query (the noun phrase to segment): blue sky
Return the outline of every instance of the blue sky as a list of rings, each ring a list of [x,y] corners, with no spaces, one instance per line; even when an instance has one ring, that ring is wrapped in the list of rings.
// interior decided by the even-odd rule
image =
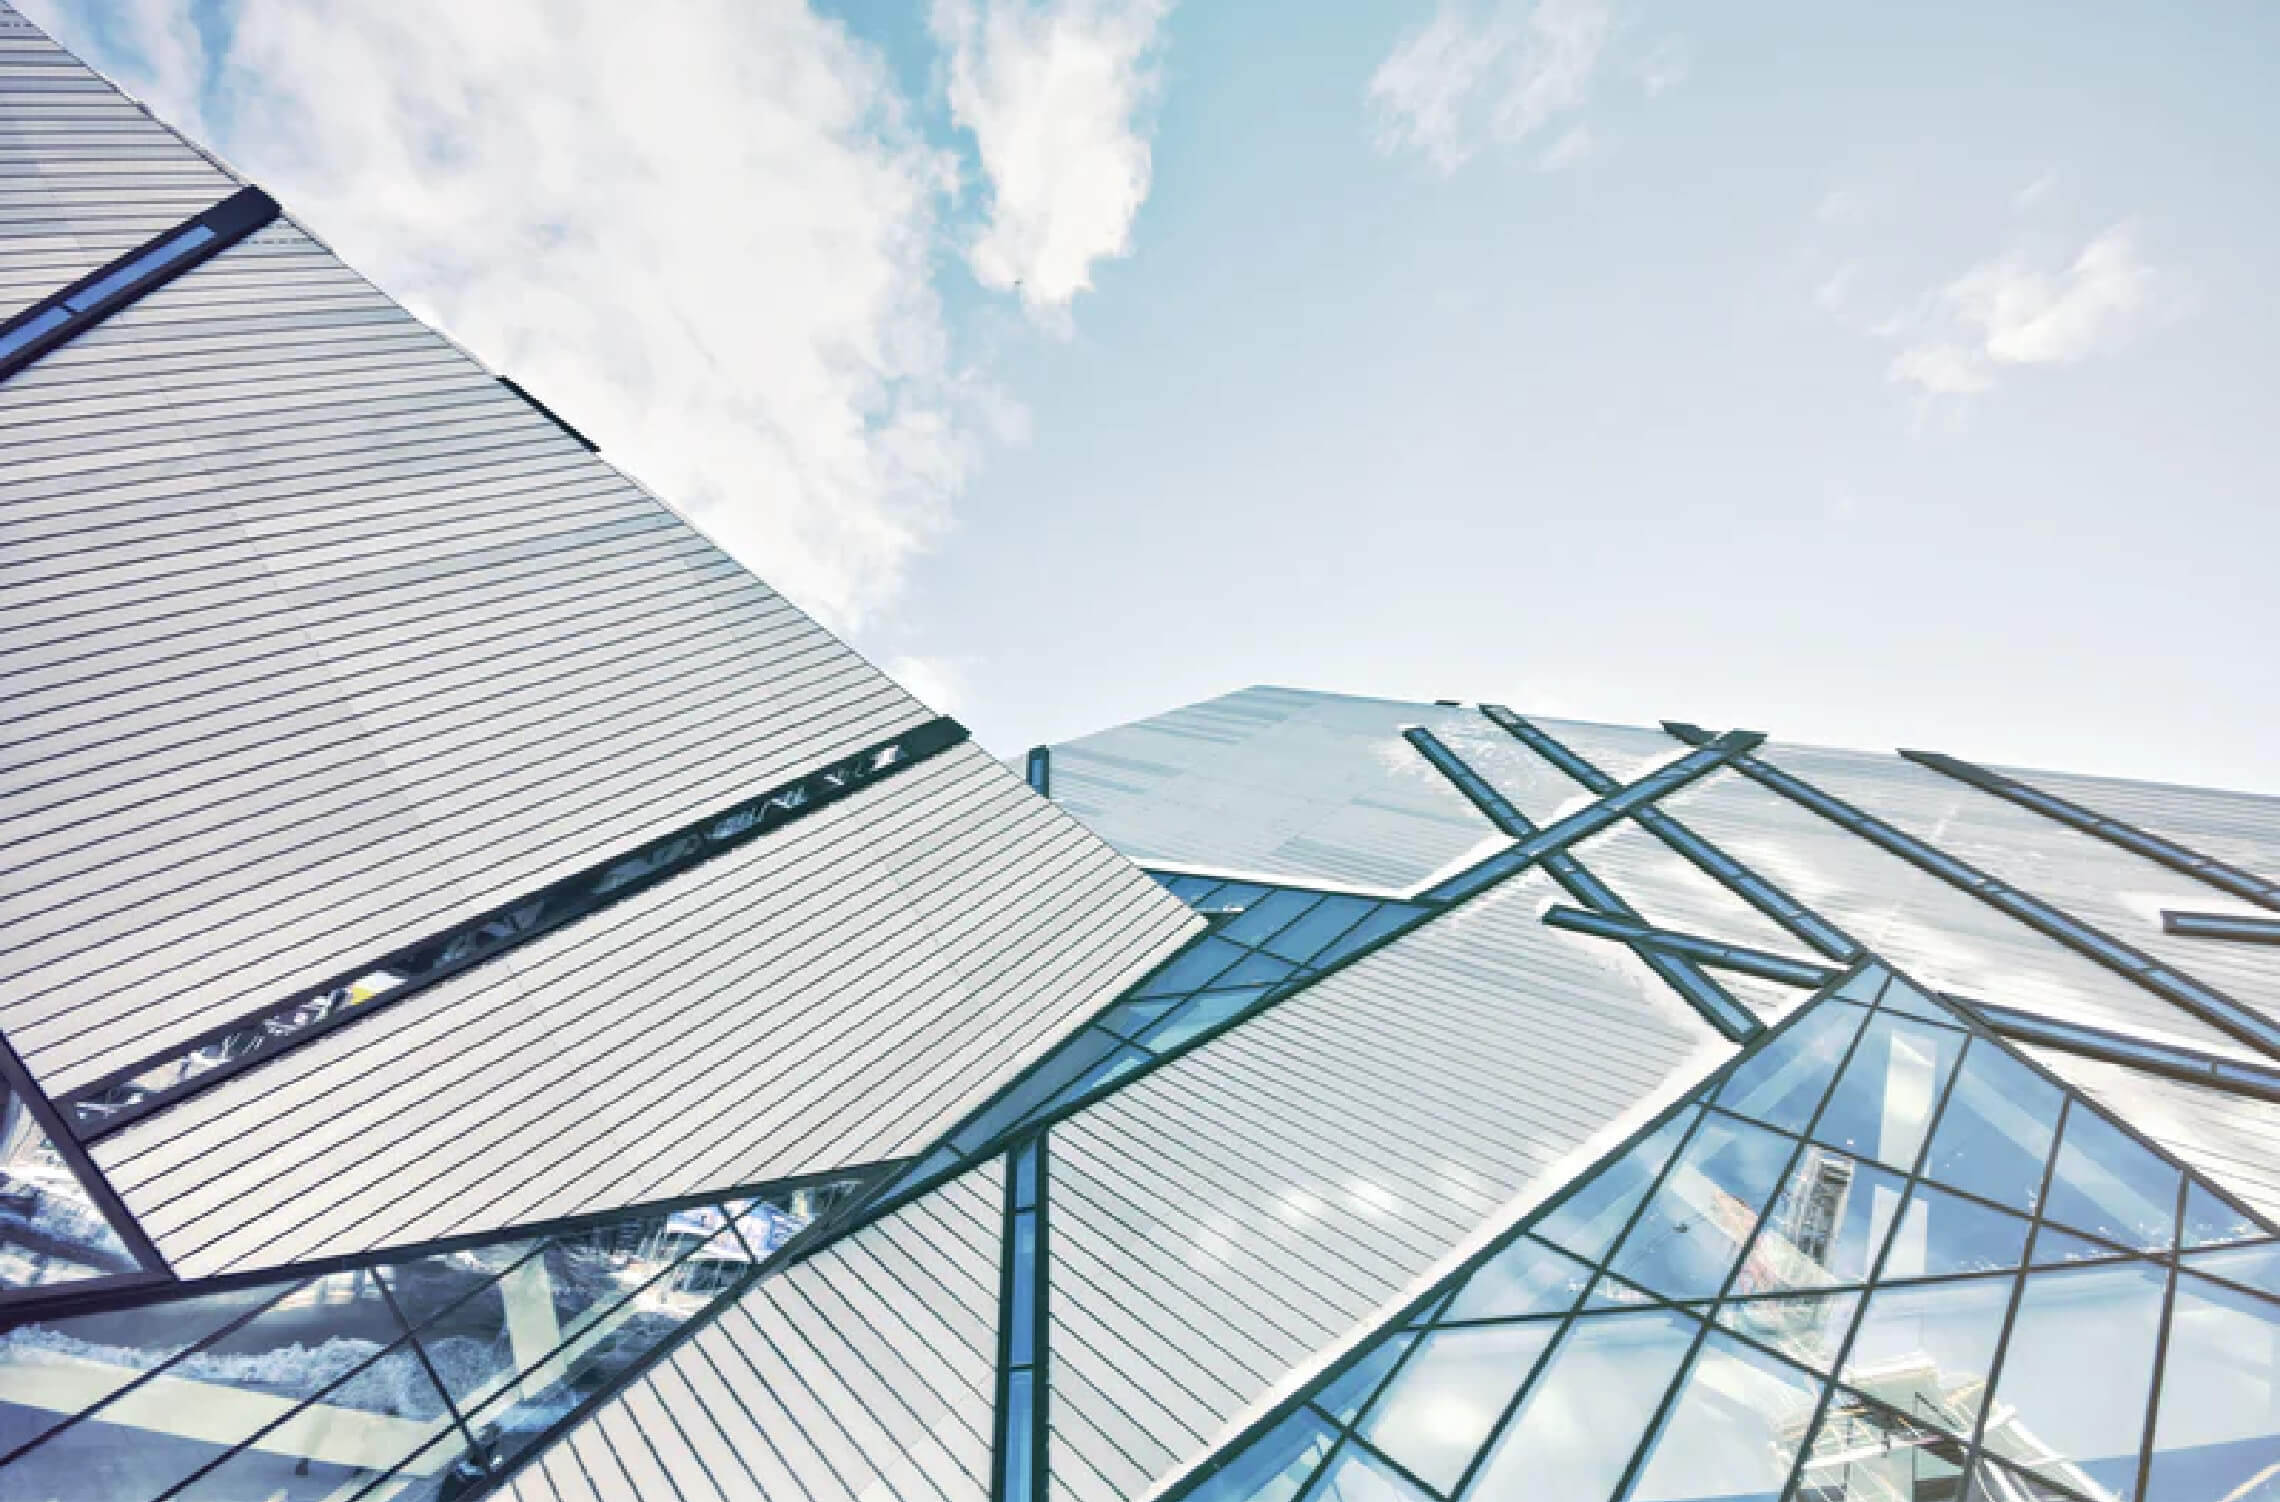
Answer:
[[[2264,5],[1712,6],[1579,0],[1319,6],[974,0],[835,6],[669,0],[632,13],[591,0],[236,0],[25,3],[28,10],[264,185],[386,288],[548,399],[772,580],[1008,753],[1259,680],[1634,722],[1668,716],[1856,747],[1923,746],[1991,760],[2280,791],[2273,570],[2280,553],[2280,113],[2269,87],[2280,13]]]

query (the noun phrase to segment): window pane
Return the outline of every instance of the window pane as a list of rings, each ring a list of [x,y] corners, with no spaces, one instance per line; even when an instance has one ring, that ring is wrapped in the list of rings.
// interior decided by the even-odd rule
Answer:
[[[1270,952],[1295,962],[1307,962],[1372,910],[1376,906],[1367,899],[1333,895],[1323,897],[1316,907],[1264,945]]]
[[[1315,1396],[1315,1404],[1344,1424],[1350,1424],[1415,1340],[1414,1335],[1405,1332],[1381,1341]]]
[[[1537,1226],[1535,1233],[1590,1262],[1602,1258],[1676,1148],[1697,1112],[1685,1109],[1583,1185]]]
[[[1936,1284],[1885,1287],[1871,1294],[1844,1369],[1844,1380],[1875,1400],[1967,1437],[1976,1423],[2014,1282],[2011,1276]]]
[[[1447,1321],[1512,1317],[1564,1312],[1573,1306],[1590,1280],[1589,1268],[1530,1236],[1523,1236],[1482,1266],[1464,1284],[1442,1318]]]
[[[1808,1145],[1786,1179],[1733,1288],[1737,1294],[1772,1292],[1864,1282],[1900,1206],[1905,1181],[1880,1169],[1827,1149]]]
[[[1871,1018],[1813,1133],[1820,1140],[1905,1173],[1912,1170],[1939,1095],[1964,1041],[1963,1035],[1881,1011]]]
[[[1855,1007],[1831,1001],[1815,1007],[1734,1070],[1718,1093],[1717,1102],[1732,1111],[1792,1132],[1804,1133],[1829,1083],[1866,1014]]]
[[[2184,1266],[2280,1297],[2280,1243],[2235,1248],[2185,1255]]]
[[[1900,1223],[1880,1277],[1892,1279],[2011,1269],[2023,1265],[2030,1222],[1919,1182]]]
[[[1150,1049],[1158,1052],[1167,1051],[1251,1008],[1267,993],[1268,987],[1253,986],[1208,992],[1194,998],[1181,1009],[1149,1031],[1141,1041]]]
[[[1221,938],[1255,947],[1283,929],[1315,905],[1318,894],[1300,890],[1286,889],[1274,891],[1247,906],[1243,913],[1230,920],[1217,931]]]
[[[1794,1496],[1801,1502],[1956,1502],[1966,1448],[1959,1442],[1900,1414],[1838,1389],[1810,1447]]]
[[[472,1403],[486,1397],[516,1369],[515,1334],[529,1341],[544,1338],[554,1330],[551,1303],[534,1243],[523,1242],[444,1253],[376,1270],[394,1292],[398,1305],[455,1402]],[[534,1361],[551,1348],[551,1340],[526,1354]]]
[[[2129,1255],[2124,1249],[2076,1235],[2046,1223],[2036,1228],[2029,1263],[2033,1266],[2040,1267],[2099,1261]]]
[[[1896,976],[1878,1000],[1879,1007],[1936,1023],[1952,1026],[1958,1025],[1958,1019],[1904,980]]]
[[[2028,1274],[1983,1442],[1986,1450],[2026,1470],[2094,1496],[2133,1497],[2155,1345],[2166,1284],[2166,1272],[2147,1263]]]
[[[2190,1502],[2197,1498],[2256,1497],[2258,1484],[2269,1487],[2274,1466],[2280,1463],[2280,1307],[2187,1274],[2180,1278],[2166,1351],[2147,1502]]]
[[[1444,1491],[1455,1485],[1557,1331],[1556,1320],[1438,1331],[1422,1338],[1414,1354],[1374,1405],[1358,1432],[1412,1473]]]
[[[1426,1495],[1381,1462],[1356,1446],[1348,1443],[1340,1452],[1314,1489],[1308,1495],[1308,1502],[1428,1502]]]
[[[1035,1207],[1039,1147],[1034,1138],[1014,1153],[1013,1205],[1018,1211]]]
[[[2253,1217],[2229,1204],[2197,1181],[2188,1186],[2181,1243],[2186,1248],[2210,1246],[2258,1238],[2267,1234]]]
[[[1403,927],[1415,919],[1422,910],[1405,906],[1388,904],[1380,907],[1361,923],[1341,936],[1332,944],[1315,956],[1314,962],[1318,967],[1327,968],[1378,939]]]
[[[1329,1450],[1335,1437],[1327,1424],[1310,1409],[1300,1409],[1271,1429],[1190,1494],[1188,1502],[1292,1502]]]
[[[36,1288],[138,1272],[141,1266],[26,1104],[0,1076],[0,1291]]]
[[[1170,995],[1198,990],[1248,954],[1247,950],[1208,934],[1167,964],[1159,974],[1145,983],[1135,995],[1139,997]]]
[[[1823,1386],[1803,1371],[1714,1334],[1702,1346],[1630,1497],[1636,1502],[1778,1502]]]
[[[1672,1310],[1578,1317],[1465,1494],[1473,1502],[1499,1502],[1506,1498],[1607,1498],[1637,1450],[1700,1325]]]
[[[1009,1374],[1006,1380],[1003,1446],[1000,1457],[1004,1481],[1001,1494],[1003,1502],[1027,1502],[1034,1495],[1032,1373],[1022,1371]]]
[[[2077,1103],[2069,1112],[2044,1214],[2073,1228],[2145,1251],[2171,1247],[2181,1173],[2085,1105]]]
[[[1820,1372],[1829,1372],[1861,1298],[1857,1291],[1730,1302],[1719,1309],[1718,1322],[1798,1360]]]
[[[1924,1168],[1928,1176],[2030,1214],[2036,1203],[2063,1096],[2057,1088],[1991,1040],[1974,1039],[1949,1099]]]
[[[1033,1360],[1036,1277],[1036,1218],[1033,1212],[1020,1212],[1013,1217],[1008,1320],[1008,1363],[1017,1366],[1029,1365]]]
[[[1611,1270],[1668,1298],[1698,1298],[1716,1295],[1786,1166],[1794,1143],[1790,1139],[1730,1118],[1708,1115],[1624,1239]]]
[[[1965,1502],[2076,1502],[2075,1496],[2034,1476],[2011,1468],[1983,1455],[1976,1464],[1965,1494]]]

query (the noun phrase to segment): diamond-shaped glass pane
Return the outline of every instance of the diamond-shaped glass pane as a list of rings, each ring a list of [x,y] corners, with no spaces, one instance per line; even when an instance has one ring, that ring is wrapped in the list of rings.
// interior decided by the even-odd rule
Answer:
[[[2013,1269],[2024,1263],[2030,1226],[2028,1220],[1919,1182],[1894,1236],[1880,1278],[1887,1280]]]
[[[1962,1436],[1969,1436],[1981,1408],[2015,1278],[2003,1276],[1941,1283],[1886,1286],[1870,1294],[1844,1368],[1844,1381],[1880,1402]]]
[[[1564,1312],[1573,1306],[1592,1277],[1588,1267],[1530,1236],[1523,1236],[1485,1263],[1466,1282],[1442,1318],[1447,1321],[1517,1317]]]
[[[2036,1204],[2063,1097],[2060,1090],[1990,1039],[1974,1039],[1951,1092],[1925,1163],[1925,1172],[1940,1181],[2029,1214]]]
[[[1962,1442],[1903,1414],[1839,1388],[1833,1396],[1802,1465],[1794,1497],[1800,1502],[1955,1502],[1967,1452]]]
[[[1618,1160],[1597,1172],[1539,1223],[1536,1234],[1585,1260],[1595,1261],[1604,1256],[1677,1147],[1697,1112],[1687,1109],[1676,1114]]]
[[[1758,1052],[1736,1066],[1717,1096],[1718,1103],[1730,1110],[1787,1131],[1803,1133],[1867,1013],[1845,1004],[1829,1002],[1808,1010]]]
[[[1720,1324],[1821,1372],[1830,1371],[1862,1297],[1857,1291],[1741,1300],[1723,1304],[1717,1317]]]
[[[1989,1452],[2020,1468],[2096,1496],[2133,1497],[2167,1276],[2163,1269],[2143,1263],[2028,1273],[1982,1443]]]
[[[2271,1494],[2280,1457],[2280,1306],[2188,1274],[2179,1279],[2165,1352],[2159,1415],[2156,1422],[2148,1502],[2180,1502],[2193,1498],[2258,1498]]]
[[[1808,1145],[1791,1169],[1733,1288],[1736,1293],[1768,1293],[1864,1282],[1899,1209],[1906,1181],[1874,1166],[1825,1148]]]
[[[1964,1034],[1881,1011],[1869,1020],[1813,1132],[1819,1140],[1905,1173],[1912,1170],[1937,1101],[1964,1043]]]
[[[1700,1298],[1717,1295],[1786,1166],[1794,1144],[1790,1139],[1733,1118],[1708,1114],[1625,1237],[1610,1268],[1620,1276],[1668,1298]]]
[[[1579,1316],[1495,1444],[1467,1492],[1471,1498],[1603,1498],[1609,1496],[1636,1451],[1701,1326],[1693,1318],[1672,1310]]]
[[[1371,1408],[1357,1432],[1416,1476],[1445,1491],[1457,1481],[1558,1330],[1556,1320],[1438,1330],[1422,1337],[1413,1355]]]
[[[2173,1242],[2181,1172],[2080,1101],[2069,1112],[2044,1212],[2048,1217],[2075,1229],[2145,1251],[2167,1249]]]
[[[1631,1502],[1774,1502],[1781,1496],[1824,1384],[1797,1368],[1718,1334],[1707,1337],[1676,1397],[1630,1494]]]

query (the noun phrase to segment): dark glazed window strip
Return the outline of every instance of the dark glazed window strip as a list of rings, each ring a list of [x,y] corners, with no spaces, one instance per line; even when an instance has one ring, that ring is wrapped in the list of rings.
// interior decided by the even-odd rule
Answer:
[[[1841,930],[1726,854],[1663,809],[1649,804],[1634,811],[1632,818],[1666,845],[1808,945],[1832,960],[1850,964],[1860,954],[1860,946]],[[1480,713],[1595,794],[1603,796],[1618,787],[1613,778],[1542,729],[1502,705],[1482,705]]]
[[[2198,1085],[2280,1103],[2280,1071],[2175,1046],[2132,1037],[1969,998],[1942,993],[1944,999],[1970,1011],[1997,1032],[2013,1039],[2151,1072]]]
[[[0,1307],[142,1286],[171,1279],[169,1268],[96,1166],[89,1159],[6,1040],[0,1034]]]
[[[2175,935],[2274,944],[2280,944],[2280,919],[2264,919],[2232,915],[2169,911],[2162,913],[2164,931]]]
[[[939,717],[596,865],[314,986],[271,1008],[206,1032],[189,1044],[152,1055],[66,1097],[64,1108],[80,1141],[92,1141],[360,1018],[369,1017],[426,989],[674,877],[962,742],[968,733],[956,720]]]
[[[1898,754],[1907,759],[2042,814],[2079,831],[2097,837],[2218,888],[2280,912],[2280,885],[2154,834],[1974,764],[1942,754],[1902,748]]]
[[[1024,1141],[1006,1156],[996,1399],[993,1439],[992,1502],[1043,1502],[1049,1485],[1048,1430],[1049,1283],[1048,1156],[1044,1133]]]
[[[2096,961],[2207,1022],[2279,1058],[2280,1027],[2226,994],[2066,915],[2022,891],[1918,839],[1787,772],[1747,755],[1736,758],[1733,765],[1755,780],[1865,840],[2010,915],[2052,939]],[[1665,721],[1664,730],[1688,744],[1703,745],[1709,733],[1686,723]]]
[[[1763,737],[1729,734],[1717,743],[1725,755],[1695,765],[1692,754],[1540,831],[1491,785],[1427,729],[1410,728],[1402,734],[1501,830],[1521,843],[1435,889],[1478,890],[1464,886],[1474,874],[1522,857],[1513,871],[1540,860],[1548,873],[1574,898],[1601,913],[1636,921],[1638,914],[1563,847],[1611,825],[1630,812],[1752,746]],[[1632,946],[1641,959],[1730,1041],[1743,1041],[1759,1031],[1761,1026],[1742,1004],[1687,959],[1646,945]],[[1554,835],[1573,829],[1550,844]]]
[[[1041,796],[1050,797],[1050,746],[1039,746],[1030,749],[1026,758],[1026,779],[1030,787]]]
[[[165,232],[0,324],[0,381],[4,381],[54,349],[74,339],[147,294],[269,224],[279,215],[278,205],[263,190],[248,187],[171,230]]]
[[[1541,919],[1550,926],[1615,939],[1781,983],[1813,990],[1830,983],[1841,973],[1837,968],[1810,963],[1744,946],[1733,945],[1657,927],[1607,913],[1557,906],[1546,910]]]

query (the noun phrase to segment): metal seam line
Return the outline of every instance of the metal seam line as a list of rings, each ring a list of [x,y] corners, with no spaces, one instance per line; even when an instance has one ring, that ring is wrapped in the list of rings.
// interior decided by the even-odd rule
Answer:
[[[1735,767],[1758,782],[1885,851],[2008,914],[2055,941],[2109,968],[2184,1010],[2275,1057],[2280,1057],[2280,1027],[2220,991],[2064,914],[2036,898],[1810,784],[1803,779],[1746,754],[1732,758]],[[1699,746],[1709,742],[1708,732],[1682,722],[1664,721],[1664,729],[1680,741]]]
[[[846,757],[468,919],[156,1054],[149,1055],[63,1097],[77,1140],[89,1143],[361,1018],[365,1018],[755,840],[812,811],[965,741],[968,733],[957,721],[940,716]],[[199,1070],[151,1084],[139,1079],[153,1071]]]
[[[1841,929],[1732,857],[1659,806],[1650,804],[1633,811],[1633,819],[1669,847],[1806,944],[1842,965],[1858,958],[1862,947]],[[1480,713],[1598,796],[1616,789],[1614,778],[1537,725],[1502,705],[1482,704]]]
[[[273,222],[281,212],[275,201],[259,188],[246,187],[203,212],[166,231],[0,323],[0,382],[9,378],[54,349],[78,337],[152,291]]]
[[[2162,917],[2164,931],[2175,935],[2280,945],[2280,919],[2264,919],[2234,915],[2163,910]]]
[[[1502,831],[1521,843],[1473,869],[1480,870],[1525,851],[1552,831],[1575,824],[1584,832],[1569,836],[1564,845],[1610,826],[1639,804],[1632,794],[1664,774],[1688,765],[1687,757],[1541,832],[1498,790],[1427,729],[1412,726],[1401,733]],[[1755,1035],[1763,1026],[1738,1000],[1686,958],[1643,946],[1632,946],[1641,959],[1728,1040],[1738,1042]],[[1573,898],[1601,912],[1637,921],[1639,914],[1563,847],[1543,853],[1544,868]],[[1674,787],[1711,769],[1707,762],[1669,785]],[[1434,892],[1461,885],[1472,874],[1464,872]],[[1756,742],[1745,737],[1732,743],[1737,749]]]
[[[1840,969],[1658,927],[1617,915],[1556,905],[1540,915],[1547,925],[1659,949],[1707,964],[1806,989],[1818,989],[1842,974]]]
[[[2085,834],[2092,835],[2210,885],[2280,912],[2280,884],[2050,793],[1972,763],[1945,754],[1901,748],[1899,756],[2034,811]]]
[[[495,379],[526,404],[589,452],[599,453],[599,445],[589,438],[516,381],[504,375],[497,375]]]

